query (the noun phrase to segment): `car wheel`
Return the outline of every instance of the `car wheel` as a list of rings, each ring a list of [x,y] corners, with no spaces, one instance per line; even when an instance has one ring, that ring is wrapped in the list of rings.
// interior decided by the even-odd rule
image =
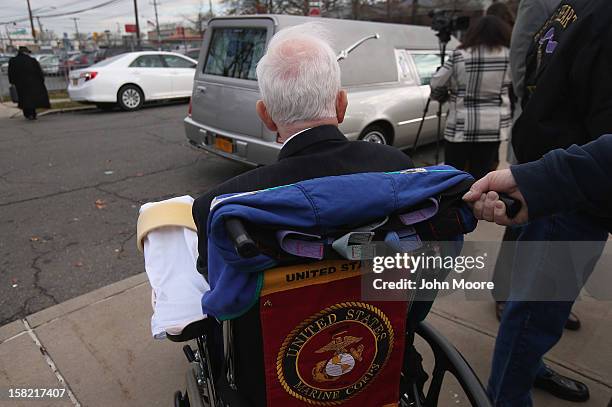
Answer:
[[[382,144],[386,145],[390,144],[389,140],[389,136],[386,129],[379,125],[370,125],[364,129],[360,137],[360,141],[361,140],[378,144]]]
[[[132,111],[140,109],[144,103],[144,97],[143,93],[140,88],[134,85],[126,85],[121,88],[118,93],[118,102],[121,108],[126,111]]]
[[[114,109],[116,105],[113,103],[99,103],[95,106],[99,109],[105,111],[111,111]]]

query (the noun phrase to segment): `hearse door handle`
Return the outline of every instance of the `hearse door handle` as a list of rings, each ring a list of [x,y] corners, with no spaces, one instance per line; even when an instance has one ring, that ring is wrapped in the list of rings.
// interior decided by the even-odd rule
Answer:
[[[197,89],[199,93],[204,94],[206,93],[207,88],[204,86],[197,86]]]

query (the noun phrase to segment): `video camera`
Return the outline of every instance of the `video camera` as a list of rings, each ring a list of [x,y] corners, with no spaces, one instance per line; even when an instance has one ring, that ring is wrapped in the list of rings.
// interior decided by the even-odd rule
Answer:
[[[435,31],[441,42],[450,42],[451,34],[456,31],[466,30],[469,26],[470,18],[466,16],[455,16],[456,12],[461,10],[439,10],[433,11],[433,10],[428,14],[432,19],[431,28]]]

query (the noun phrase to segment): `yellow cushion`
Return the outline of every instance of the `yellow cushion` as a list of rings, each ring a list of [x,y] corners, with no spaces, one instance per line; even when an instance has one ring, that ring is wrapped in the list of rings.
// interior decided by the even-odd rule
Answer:
[[[160,202],[151,206],[139,214],[137,225],[137,246],[140,252],[144,252],[144,240],[149,232],[158,228],[168,226],[182,226],[197,231],[192,215],[192,205],[184,202]]]

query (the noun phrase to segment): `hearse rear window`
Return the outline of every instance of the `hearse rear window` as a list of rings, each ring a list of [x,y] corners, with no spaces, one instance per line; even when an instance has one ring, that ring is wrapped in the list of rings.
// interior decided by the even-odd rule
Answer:
[[[256,64],[263,55],[265,51],[267,29],[263,28],[214,28],[203,72],[207,74],[241,79],[256,80]]]

